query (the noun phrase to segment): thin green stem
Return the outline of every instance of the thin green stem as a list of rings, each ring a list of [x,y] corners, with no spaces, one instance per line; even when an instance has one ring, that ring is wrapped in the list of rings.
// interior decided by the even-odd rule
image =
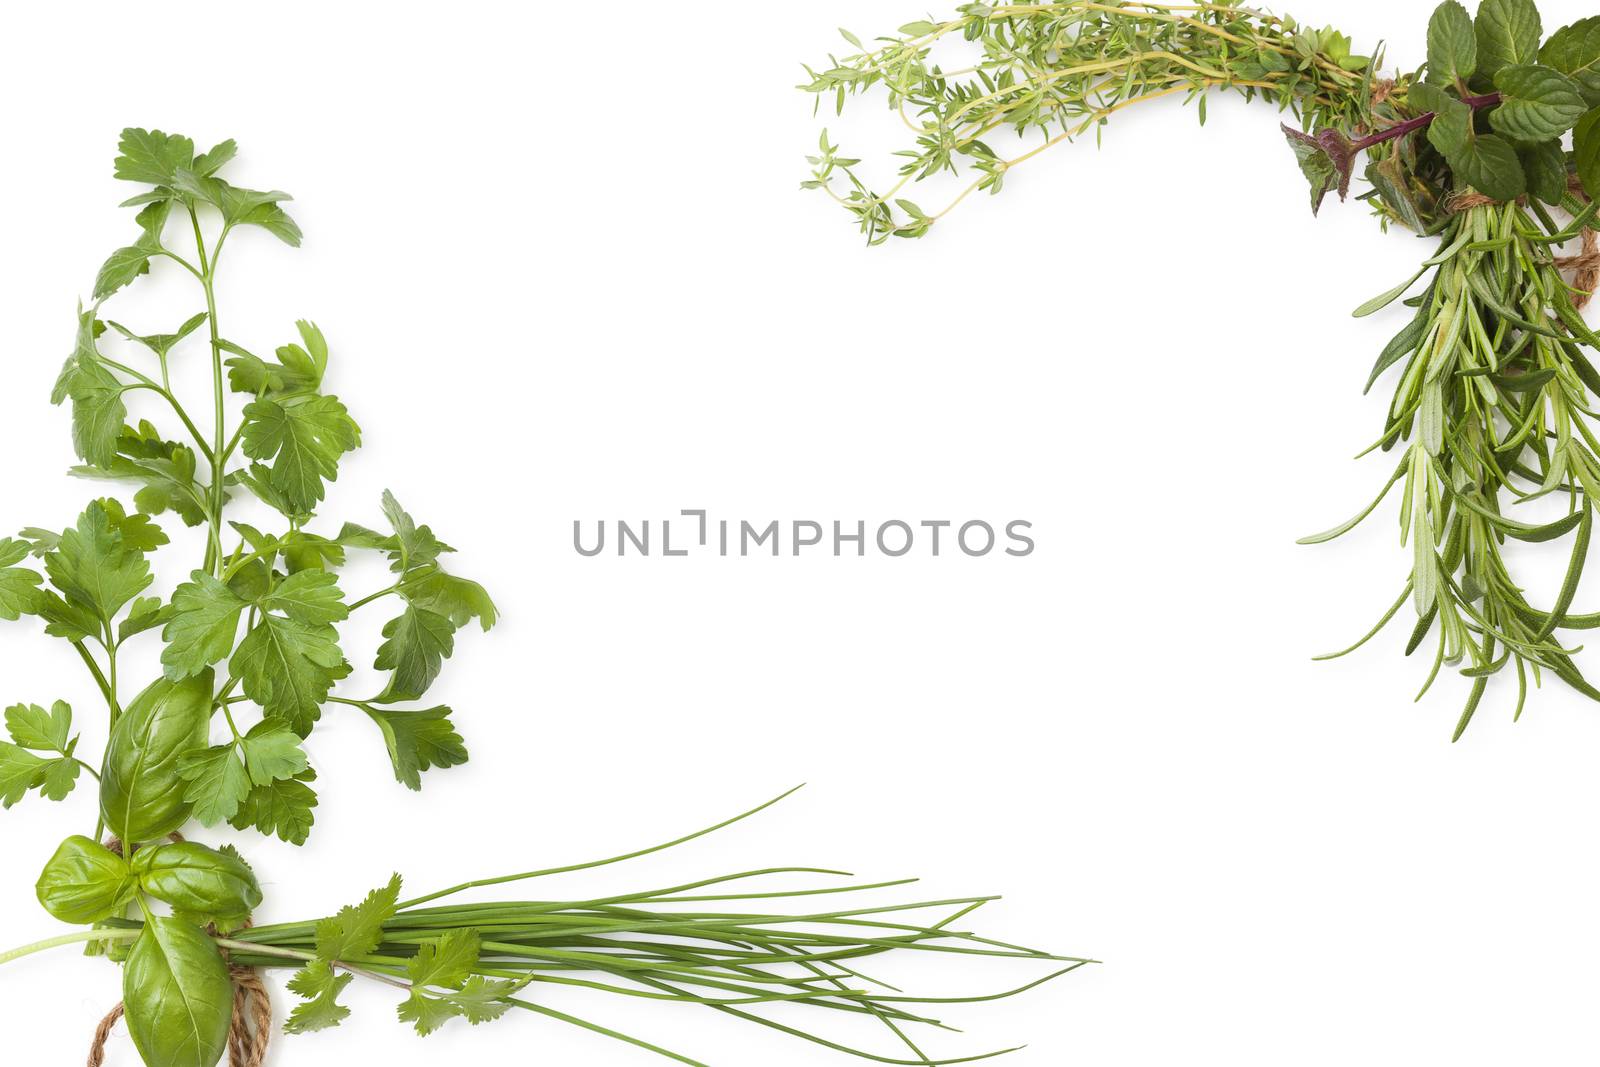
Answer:
[[[25,945],[0,953],[0,965],[37,953],[64,946],[98,941],[107,942],[136,940],[142,931],[138,929],[101,929],[97,928],[70,933]]]

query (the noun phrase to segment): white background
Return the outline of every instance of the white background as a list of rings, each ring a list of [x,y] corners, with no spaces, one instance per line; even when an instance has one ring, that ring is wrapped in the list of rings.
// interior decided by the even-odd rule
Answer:
[[[841,865],[872,878],[922,874],[926,896],[1005,892],[976,926],[1105,962],[1022,999],[944,1013],[968,1031],[929,1046],[956,1055],[1026,1041],[1014,1065],[1594,1062],[1599,709],[1558,689],[1537,694],[1514,726],[1506,684],[1495,685],[1463,742],[1448,744],[1465,685],[1453,676],[1414,706],[1426,663],[1400,658],[1406,624],[1334,665],[1309,659],[1362,633],[1404,580],[1392,511],[1331,548],[1292,543],[1364,505],[1388,467],[1349,459],[1377,433],[1387,388],[1359,397],[1371,360],[1402,318],[1350,319],[1347,310],[1411,272],[1426,247],[1331,202],[1315,221],[1270,109],[1215,97],[1205,130],[1175,100],[1118,116],[1103,148],[1065,146],[1014,175],[1004,196],[969,203],[928,240],[868,250],[822,196],[795,191],[817,131],[797,65],[840,47],[837,24],[870,36],[924,13],[891,0],[713,7],[617,2],[596,10],[488,5],[29,5],[0,22],[0,97],[6,101],[1,528],[66,525],[98,487],[69,479],[68,415],[45,402],[99,261],[134,234],[110,165],[119,128],[143,124],[240,142],[239,184],[289,190],[308,239],[299,251],[254,232],[232,239],[221,295],[225,334],[259,351],[291,339],[294,318],[316,318],[334,345],[332,381],[366,431],[323,513],[376,525],[384,486],[461,550],[454,569],[486,581],[506,615],[493,634],[465,633],[436,693],[456,707],[474,759],[409,793],[394,782],[371,724],[332,712],[310,741],[323,801],[306,849],[243,838],[266,883],[261,922],[318,917],[402,870],[412,888],[608,854],[712,822],[803,780],[810,788],[757,822],[669,856],[568,884],[577,896],[771,864]],[[661,518],[696,506],[733,519],[1031,519],[1039,546],[1031,558],[580,559],[570,546],[572,520]],[[394,1021],[392,991],[359,989],[341,1030],[282,1041],[273,1062],[652,1064],[652,1056],[530,1016],[419,1040]],[[115,969],[65,950],[0,970],[0,1019],[8,1061],[74,1061],[118,989]],[[565,991],[547,1001],[724,1067],[849,1062],[707,1012]],[[19,944],[60,930],[33,902],[32,877],[59,838],[93,823],[88,790],[55,807],[33,797],[0,816],[0,941]],[[69,648],[20,623],[0,639],[0,701],[73,701],[91,754],[104,743],[94,693]],[[1300,13],[1417,64],[1430,4],[1303,1]],[[106,310],[135,328],[167,330],[196,307],[180,278],[161,270]],[[924,991],[982,991],[1034,972],[984,965],[897,972]],[[864,120],[845,144],[872,159],[890,126]],[[369,667],[376,616],[349,634],[351,658]],[[199,550],[185,534],[161,573],[169,584]],[[1552,28],[1590,11],[1568,0],[1543,4]],[[345,581],[354,596],[382,578],[371,566]],[[135,1062],[123,1036],[110,1063]]]

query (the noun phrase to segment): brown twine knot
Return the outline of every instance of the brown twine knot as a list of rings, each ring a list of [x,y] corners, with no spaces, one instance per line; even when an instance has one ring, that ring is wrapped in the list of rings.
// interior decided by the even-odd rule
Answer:
[[[229,972],[234,992],[228,1040],[229,1067],[263,1067],[273,1028],[271,1001],[266,986],[254,968],[230,964]],[[87,1059],[87,1067],[103,1067],[107,1042],[117,1023],[125,1014],[124,1004],[120,1002],[109,1011],[96,1028]],[[113,836],[105,841],[104,847],[120,855],[124,852],[122,842]],[[181,842],[182,836],[174,833],[171,838]],[[245,927],[252,925],[247,918]]]

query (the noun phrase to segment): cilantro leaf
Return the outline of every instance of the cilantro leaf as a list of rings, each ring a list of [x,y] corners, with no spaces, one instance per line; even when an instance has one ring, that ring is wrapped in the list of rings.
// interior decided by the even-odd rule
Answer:
[[[308,783],[316,780],[315,772],[308,769],[295,777],[252,788],[230,823],[236,830],[254,828],[266,835],[274,834],[286,843],[304,845],[315,819],[312,811],[318,804],[316,795]]]
[[[248,604],[225,584],[205,571],[194,570],[189,581],[178,586],[173,595],[173,616],[163,629],[163,638],[167,643],[161,658],[167,676],[174,680],[190,677],[225,658],[233,649],[240,616]]]
[[[397,1013],[400,1021],[412,1023],[418,1036],[427,1036],[436,1031],[446,1022],[461,1015],[462,1011],[452,1000],[414,989],[406,999],[398,1005]]]
[[[383,627],[382,636],[387,639],[378,649],[374,668],[394,672],[380,702],[394,702],[419,699],[437,678],[443,663],[453,652],[455,627],[450,619],[409,603],[403,614],[391,620]]]
[[[358,905],[347,905],[334,915],[317,923],[315,936],[318,959],[330,962],[370,955],[382,941],[383,927],[396,913],[402,882],[400,874],[394,874],[384,887],[372,891]]]
[[[348,973],[335,975],[329,963],[318,960],[309,963],[292,977],[287,984],[288,988],[305,1000],[294,1008],[284,1025],[285,1032],[300,1034],[318,1031],[336,1026],[349,1016],[351,1010],[337,1003],[337,997],[355,977]]]
[[[397,711],[362,705],[383,733],[397,780],[413,790],[421,789],[420,773],[435,767],[443,769],[468,762],[468,753],[463,741],[450,720],[451,710],[447,705],[420,711]]]
[[[420,945],[416,955],[407,961],[407,969],[413,988],[409,998],[398,1007],[400,1020],[413,1022],[419,1035],[427,1036],[449,1019],[466,1014],[465,1008],[451,995],[436,995],[426,991],[429,986],[459,987],[471,979],[471,970],[479,963],[480,939],[476,929],[450,930],[435,941]]]
[[[333,627],[326,623],[306,622],[282,616],[265,615],[240,643],[230,661],[230,670],[241,681],[245,694],[265,709],[267,715],[282,720],[302,736],[309,733],[334,682],[348,673]]]
[[[70,602],[108,624],[119,610],[151,584],[152,576],[144,555],[126,544],[123,533],[121,508],[114,501],[96,500],[82,513],[76,526],[64,532],[57,546],[45,555],[45,567],[51,582]]]
[[[339,457],[360,445],[360,429],[336,396],[315,396],[293,403],[264,399],[246,406],[242,450],[253,459],[271,463],[271,484],[297,512],[308,513],[324,498],[324,482],[336,480]]]

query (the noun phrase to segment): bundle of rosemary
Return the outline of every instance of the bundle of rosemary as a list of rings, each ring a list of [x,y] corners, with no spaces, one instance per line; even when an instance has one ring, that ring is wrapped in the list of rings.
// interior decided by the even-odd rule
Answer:
[[[137,238],[104,262],[53,400],[71,405],[76,475],[128,485],[132,501],[95,499],[70,526],[0,540],[0,620],[32,619],[75,651],[105,706],[104,755],[91,763],[69,703],[17,704],[5,710],[0,755],[0,805],[9,809],[31,795],[66,802],[94,779],[94,834],[66,837],[37,879],[37,899],[55,919],[86,928],[0,954],[0,964],[55,946],[81,944],[122,964],[123,999],[94,1034],[93,1064],[120,1019],[147,1067],[212,1067],[227,1053],[235,1067],[260,1067],[272,1031],[271,1004],[255,968],[294,966],[289,988],[302,999],[285,1024],[294,1033],[333,1027],[349,1015],[338,996],[359,975],[403,989],[399,1017],[425,1036],[455,1018],[481,1024],[517,1009],[564,1021],[692,1065],[700,1062],[542,1004],[539,990],[558,985],[702,1006],[858,1057],[886,1063],[936,1064],[910,1034],[940,1024],[925,1007],[976,998],[907,996],[861,973],[859,962],[887,954],[939,953],[1052,962],[1052,977],[1085,963],[986,939],[953,926],[993,897],[840,907],[838,894],[894,889],[905,882],[736,890],[735,884],[784,875],[840,876],[843,872],[799,867],[756,870],[596,899],[434,904],[468,890],[617,863],[681,844],[729,824],[599,863],[483,879],[402,902],[399,878],[323,921],[250,926],[264,894],[239,849],[185,840],[179,832],[225,824],[303,844],[313,830],[316,776],[303,743],[325,714],[353,714],[373,728],[401,784],[419,790],[425,773],[465,763],[468,753],[448,706],[419,707],[469,623],[490,630],[499,614],[485,589],[445,565],[452,549],[386,492],[383,531],[352,523],[319,531],[317,513],[361,431],[342,401],[324,388],[331,349],[321,329],[301,321],[297,339],[264,358],[222,330],[215,287],[221,261],[253,227],[294,246],[302,238],[280,192],[243,189],[220,176],[237,151],[230,140],[202,152],[184,135],[124,130],[113,173],[137,185]],[[205,307],[174,329],[131,328],[102,315],[105,304],[157,268],[189,277]],[[894,1059],[756,1013],[777,1005],[882,1024],[910,1058]],[[339,626],[372,604],[392,608],[370,663],[385,677],[378,692],[341,693],[351,673]],[[174,546],[179,524],[193,529],[195,569],[170,592],[155,595],[150,556]],[[391,569],[381,588],[350,599],[339,583],[348,552],[375,552]],[[204,431],[186,403],[186,350],[204,344],[209,425]],[[134,644],[160,635],[160,676],[124,700]],[[151,419],[129,417],[135,399],[151,402]],[[777,905],[785,899],[830,900],[831,906]]]
[[[1380,78],[1381,58],[1354,54],[1348,36],[1242,7],[1071,0],[1059,3],[972,3],[946,22],[914,21],[870,47],[846,32],[857,53],[812,71],[804,89],[842,109],[852,95],[881,92],[912,133],[891,187],[876,192],[824,130],[805,188],[823,190],[850,213],[870,242],[923,235],[973,191],[1000,192],[1011,170],[1054,145],[1101,129],[1112,114],[1135,103],[1179,94],[1196,103],[1203,123],[1207,91],[1220,89],[1271,102],[1298,117],[1301,128],[1283,127],[1317,210],[1331,191],[1347,197],[1359,160],[1370,189],[1362,195],[1384,227],[1399,225],[1436,244],[1415,275],[1355,311],[1365,317],[1401,300],[1414,314],[1377,358],[1367,389],[1393,368],[1397,381],[1382,431],[1370,448],[1395,457],[1382,494],[1353,519],[1303,542],[1331,541],[1367,518],[1395,485],[1402,485],[1400,540],[1412,556],[1404,589],[1359,648],[1410,602],[1417,618],[1406,654],[1432,638],[1435,656],[1423,693],[1447,664],[1471,681],[1455,737],[1467,728],[1492,676],[1509,669],[1517,675],[1516,717],[1545,671],[1597,701],[1559,632],[1600,627],[1600,616],[1571,612],[1588,551],[1600,470],[1590,395],[1600,395],[1600,378],[1588,356],[1600,343],[1579,314],[1600,275],[1589,197],[1600,193],[1600,17],[1585,19],[1546,36],[1533,0],[1484,0],[1475,17],[1454,0],[1439,5],[1428,25],[1427,63],[1415,72]],[[1509,541],[1541,542],[1572,537],[1567,575],[1552,602],[1536,606],[1513,575],[1505,550]],[[947,207],[931,213],[905,197],[908,186],[941,174],[969,176]],[[1564,515],[1542,523],[1514,517],[1514,506],[1547,497],[1565,499]],[[1008,159],[989,143],[1007,130],[1038,142]],[[951,64],[934,57],[946,44],[971,54]],[[1582,253],[1564,257],[1560,247],[1579,239]]]

